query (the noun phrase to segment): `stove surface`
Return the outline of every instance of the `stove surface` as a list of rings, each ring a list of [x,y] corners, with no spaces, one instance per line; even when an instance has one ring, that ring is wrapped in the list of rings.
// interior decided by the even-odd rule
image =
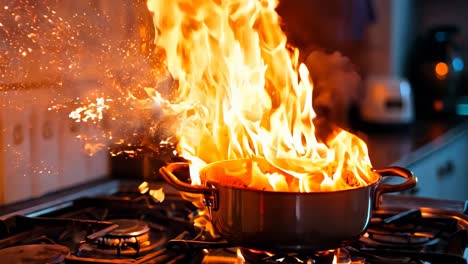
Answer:
[[[197,210],[192,204],[182,199],[177,191],[163,184],[155,187],[164,187],[166,199],[161,204],[150,196],[138,193],[138,183],[113,180],[73,193],[58,196],[53,199],[11,211],[0,218],[0,259],[13,263],[275,263],[455,263],[466,264],[466,251],[468,243],[468,217],[463,212],[463,203],[446,202],[450,207],[441,207],[444,201],[431,201],[440,208],[426,206],[430,200],[393,196],[384,197],[384,206],[374,212],[368,230],[361,239],[341,248],[324,252],[301,252],[293,253],[263,252],[235,247],[219,237],[213,237],[202,229],[193,225]],[[398,201],[408,200],[403,207]]]

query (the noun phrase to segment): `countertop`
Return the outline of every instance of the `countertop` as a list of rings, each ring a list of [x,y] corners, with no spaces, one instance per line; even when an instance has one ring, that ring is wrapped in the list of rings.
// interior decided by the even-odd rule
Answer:
[[[457,118],[452,118],[416,121],[410,125],[395,127],[360,125],[353,127],[353,132],[360,136],[368,145],[369,155],[372,163],[375,168],[387,167],[393,165],[406,167],[448,143],[468,130],[468,119],[459,117]]]

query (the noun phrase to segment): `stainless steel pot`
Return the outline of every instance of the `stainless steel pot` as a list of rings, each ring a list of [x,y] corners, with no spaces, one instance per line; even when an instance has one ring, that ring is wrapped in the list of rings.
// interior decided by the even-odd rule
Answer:
[[[377,182],[364,187],[339,191],[304,193],[264,191],[223,185],[215,179],[220,175],[220,169],[240,168],[249,160],[243,159],[217,162],[207,165],[201,172],[201,178],[205,181],[203,186],[196,186],[180,181],[172,172],[188,168],[189,164],[185,163],[173,163],[161,168],[160,173],[167,182],[181,191],[202,194],[205,198],[205,203],[209,208],[213,225],[217,232],[225,239],[232,244],[247,248],[280,252],[334,249],[357,239],[364,234],[371,217],[372,207],[377,207],[382,193],[406,190],[415,186],[417,180],[411,171],[398,167],[392,167],[374,170],[381,176]],[[383,184],[382,177],[395,176],[406,178],[403,183],[395,185]]]

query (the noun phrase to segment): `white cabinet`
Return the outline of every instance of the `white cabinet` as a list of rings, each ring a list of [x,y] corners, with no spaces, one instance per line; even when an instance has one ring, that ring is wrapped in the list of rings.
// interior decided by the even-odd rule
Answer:
[[[87,180],[86,178],[87,172],[87,163],[88,155],[83,151],[84,143],[78,136],[83,132],[83,127],[81,123],[75,122],[63,113],[59,121],[60,125],[59,130],[59,138],[60,150],[59,161],[61,178],[60,176],[60,188],[66,188],[74,186]]]
[[[418,160],[406,166],[418,177],[418,184],[414,189],[406,192],[407,193],[419,196],[444,199],[463,200],[468,200],[468,164],[468,155],[468,136],[466,132],[462,132],[448,139],[442,140],[437,140],[431,143],[432,150]]]
[[[30,118],[31,154],[31,173],[33,193],[34,196],[39,196],[58,189],[59,185],[60,170],[59,161],[59,119],[60,117],[56,111],[51,111],[48,109],[56,93],[51,86],[27,91],[29,103],[28,105]]]
[[[56,102],[62,102],[59,98],[62,94],[65,98],[76,98],[68,94],[64,95],[62,90],[55,90],[53,86],[33,89],[0,91],[0,205],[12,203],[37,197],[99,178],[107,176],[109,172],[108,153],[105,148],[92,156],[84,151],[84,142],[77,137],[81,134],[87,134],[90,138],[99,136],[99,132],[93,124],[76,123],[68,117],[70,108],[56,110],[50,107]]]
[[[91,141],[89,144],[92,151],[88,150],[86,161],[86,180],[93,180],[101,178],[108,175],[110,171],[109,156],[108,150],[106,146],[107,142],[102,135],[102,132],[97,124],[81,124],[85,126],[84,127],[84,131],[85,135],[91,138],[96,138],[100,139],[96,142]],[[98,145],[91,146],[96,143]]]
[[[2,91],[0,94],[0,158],[0,204],[7,203],[11,203],[30,198],[32,194],[31,160],[30,149],[30,127],[26,101],[27,97],[20,91]]]
[[[59,160],[61,177],[60,178],[60,188],[66,188],[75,186],[89,181],[108,176],[109,172],[109,166],[108,161],[109,155],[104,138],[98,128],[100,123],[94,124],[91,122],[77,122],[69,117],[69,113],[75,109],[71,108],[66,108],[59,112],[60,116],[59,120],[60,126],[59,135],[60,155]],[[61,100],[66,102],[72,98],[94,98],[96,93],[103,88],[92,82],[78,82],[70,85],[74,89],[69,89],[63,92]],[[88,151],[96,147],[97,145],[101,145],[102,150],[96,151]]]

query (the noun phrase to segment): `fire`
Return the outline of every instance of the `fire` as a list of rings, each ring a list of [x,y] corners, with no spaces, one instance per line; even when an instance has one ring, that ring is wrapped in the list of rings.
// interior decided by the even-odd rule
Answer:
[[[138,187],[138,189],[142,195],[148,193],[154,200],[159,202],[163,202],[165,198],[165,193],[163,192],[163,188],[154,189],[150,188],[150,186],[148,182],[144,181]]]
[[[105,100],[104,98],[100,97],[96,98],[96,102],[89,102],[89,104],[88,105],[84,105],[76,109],[69,114],[69,117],[73,119],[77,122],[86,122],[89,120],[96,122],[94,121],[102,120],[103,118],[103,111],[107,109],[109,109],[109,107],[106,103],[106,101],[112,101],[112,99],[109,99]]]
[[[237,258],[237,263],[241,264],[245,263],[246,260],[245,260],[244,256],[243,256],[240,248],[237,248],[236,252]]]
[[[193,184],[202,184],[197,172],[205,165],[220,160],[264,157],[270,164],[279,169],[279,173],[269,173],[253,166],[248,172],[253,179],[248,187],[278,191],[305,192],[340,190],[364,186],[377,180],[377,176],[371,172],[371,165],[365,143],[355,135],[338,128],[325,140],[319,140],[313,121],[316,116],[312,106],[313,83],[306,66],[298,63],[299,54],[297,50],[288,46],[286,36],[280,26],[280,18],[275,10],[278,1],[270,0],[194,0],[149,0],[146,5],[153,14],[153,22],[157,29],[156,44],[165,50],[168,70],[178,83],[178,94],[165,108],[180,117],[177,133],[179,154],[192,161],[191,174]]]

